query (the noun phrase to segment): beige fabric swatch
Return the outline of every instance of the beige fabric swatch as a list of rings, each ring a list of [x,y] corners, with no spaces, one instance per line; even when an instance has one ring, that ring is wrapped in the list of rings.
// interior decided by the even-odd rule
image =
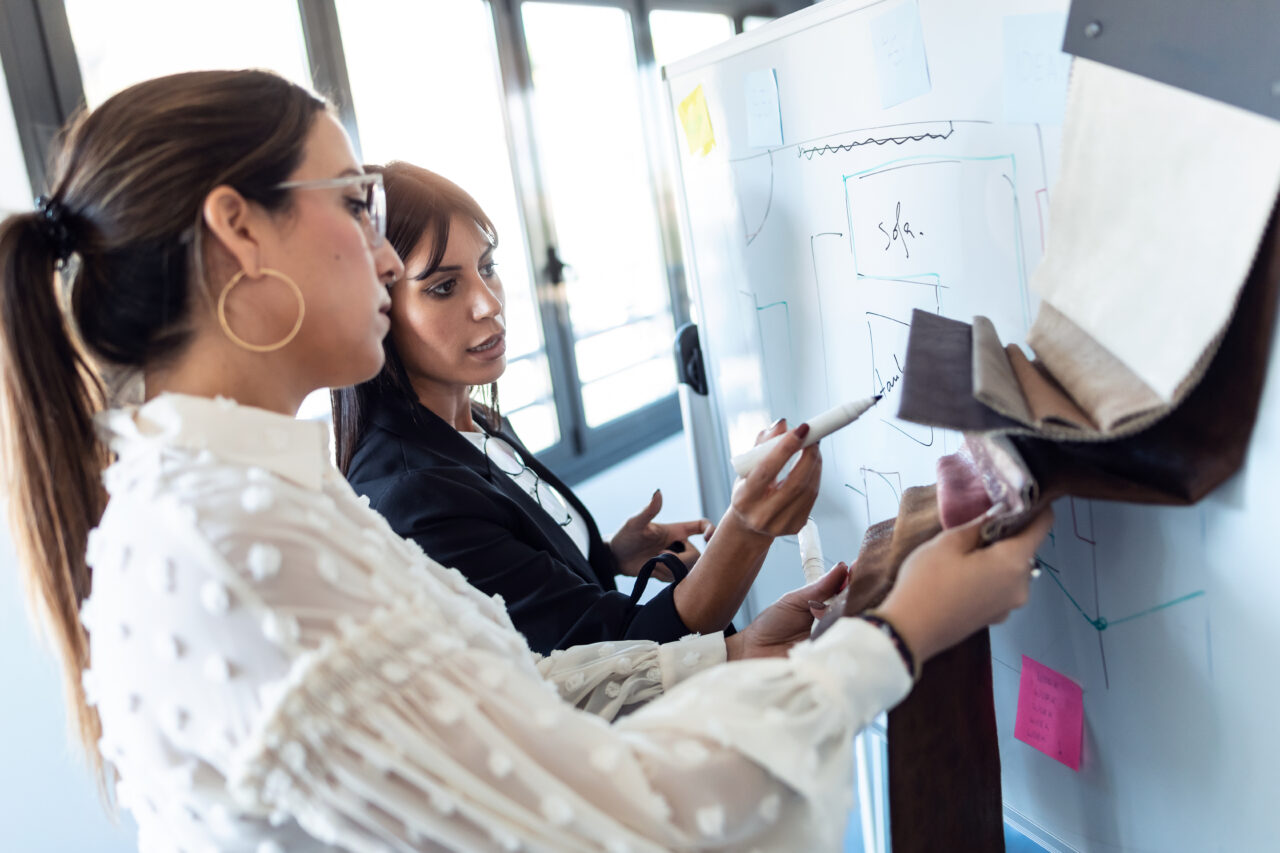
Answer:
[[[1097,432],[1098,428],[1084,411],[1080,409],[1070,397],[1039,362],[1033,364],[1018,345],[1010,344],[1005,348],[1011,367],[1027,400],[1036,425],[1042,428],[1048,424],[1064,425]]]
[[[992,322],[984,316],[974,316],[972,326],[972,365],[974,398],[1000,414],[1030,426],[1035,426],[1035,420],[1005,351]]]
[[[1046,253],[1032,280],[1032,288],[1124,364],[1158,397],[1168,402],[1230,318],[1280,187],[1280,122],[1114,68],[1077,58],[1074,62],[1063,135],[1060,177],[1052,193]],[[1086,404],[1054,365],[1049,366],[1080,403]]]
[[[1003,347],[991,321],[978,315],[973,322],[973,359],[974,397],[980,402],[1006,417],[1016,420],[1030,427],[1040,429],[1047,425],[1076,427],[1083,430],[1098,431],[1093,422],[1046,372],[1029,361],[1019,346],[1012,344]]]
[[[1028,336],[1028,343],[1055,380],[1078,406],[1074,411],[1092,422],[1103,432],[1108,432],[1134,418],[1168,406],[1161,398],[1121,361],[1050,304],[1043,301]],[[1034,382],[1029,373],[1041,374],[1033,365],[1028,364],[1021,370],[1015,363],[1014,370],[1028,382]],[[1070,410],[1056,410],[1068,422],[1072,421]],[[1040,375],[1041,383],[1049,381]]]

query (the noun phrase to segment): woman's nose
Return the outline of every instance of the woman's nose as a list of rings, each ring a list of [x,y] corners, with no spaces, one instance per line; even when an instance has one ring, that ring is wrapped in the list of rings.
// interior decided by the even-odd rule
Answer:
[[[379,279],[382,283],[388,285],[402,277],[404,273],[404,264],[389,242],[385,241],[374,250],[374,257]]]
[[[474,311],[477,319],[486,319],[499,314],[503,308],[503,303],[498,293],[481,279],[475,289]]]

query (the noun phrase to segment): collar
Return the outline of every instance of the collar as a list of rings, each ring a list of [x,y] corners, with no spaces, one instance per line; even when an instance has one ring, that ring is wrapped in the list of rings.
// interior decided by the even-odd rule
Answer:
[[[97,415],[97,422],[112,450],[123,456],[136,445],[166,446],[195,451],[209,451],[222,460],[251,467],[258,467],[308,488],[320,490],[326,472],[332,467],[329,457],[329,437],[326,425],[317,421],[306,421],[255,407],[243,406],[225,397],[211,398],[165,392],[143,405],[109,409]]]

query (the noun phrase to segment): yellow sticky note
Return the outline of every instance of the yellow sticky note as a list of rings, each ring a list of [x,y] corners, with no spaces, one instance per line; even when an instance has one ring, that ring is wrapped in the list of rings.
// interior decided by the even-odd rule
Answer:
[[[705,157],[714,147],[715,141],[707,104],[701,85],[699,85],[681,103],[678,110],[685,133],[690,153]]]

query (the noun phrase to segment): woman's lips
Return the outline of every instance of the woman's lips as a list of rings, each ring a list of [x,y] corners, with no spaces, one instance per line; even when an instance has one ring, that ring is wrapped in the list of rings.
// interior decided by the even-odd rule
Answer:
[[[486,339],[478,345],[467,349],[468,353],[477,358],[484,360],[494,360],[505,354],[505,333],[498,333]]]

